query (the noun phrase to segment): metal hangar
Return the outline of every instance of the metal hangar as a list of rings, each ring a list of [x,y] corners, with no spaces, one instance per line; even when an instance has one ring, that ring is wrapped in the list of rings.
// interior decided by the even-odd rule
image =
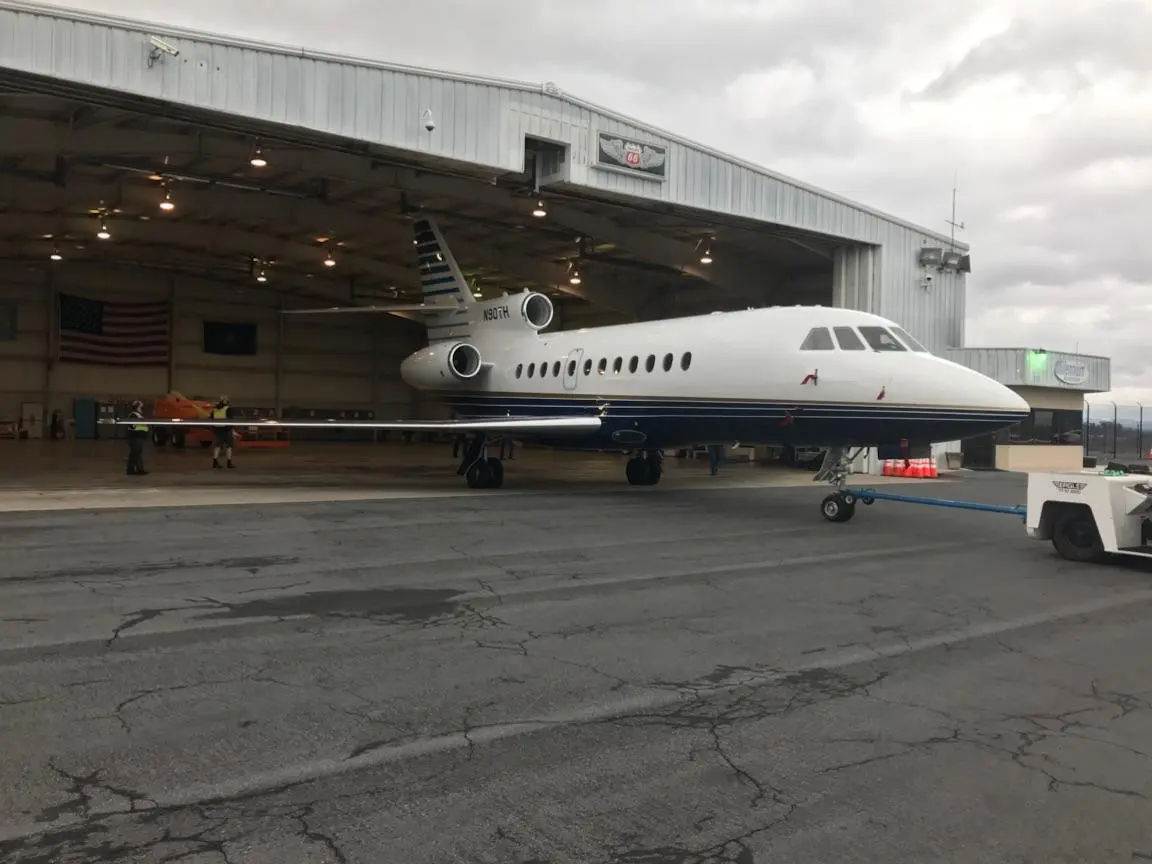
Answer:
[[[531,287],[553,296],[561,329],[780,303],[840,305],[893,317],[936,354],[963,343],[968,248],[936,233],[715,151],[568,95],[551,84],[538,85],[432,71],[229,38],[15,0],[0,0],[0,299],[0,418],[68,410],[77,398],[114,400],[173,391],[211,398],[220,392],[253,409],[371,411],[399,417],[437,410],[399,381],[398,362],[425,339],[422,327],[399,316],[288,316],[277,314],[285,306],[418,299],[409,222],[413,212],[436,213],[479,297]],[[61,295],[96,302],[150,302],[167,309],[167,325],[157,324],[151,353],[110,359],[111,367],[70,362],[62,352],[58,301]],[[209,327],[232,336],[231,348],[207,345]]]

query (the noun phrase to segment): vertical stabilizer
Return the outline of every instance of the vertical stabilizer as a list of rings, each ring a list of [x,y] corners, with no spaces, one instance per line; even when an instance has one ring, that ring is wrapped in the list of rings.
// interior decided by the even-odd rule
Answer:
[[[446,309],[466,309],[474,304],[471,290],[435,222],[427,218],[419,218],[414,223],[416,256],[423,300],[426,306]]]

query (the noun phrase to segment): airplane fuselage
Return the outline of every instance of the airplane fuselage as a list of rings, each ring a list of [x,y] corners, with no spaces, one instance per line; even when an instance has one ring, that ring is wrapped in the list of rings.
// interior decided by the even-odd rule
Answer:
[[[776,307],[588,329],[539,333],[526,329],[518,313],[519,295],[481,303],[468,317],[446,313],[438,331],[429,347],[406,360],[401,373],[415,387],[438,391],[460,419],[500,416],[600,416],[602,428],[582,438],[518,435],[550,445],[578,449],[668,449],[713,442],[826,446],[874,446],[959,440],[1002,428],[1026,417],[1029,406],[1005,387],[973,371],[928,353],[885,318],[850,310],[815,307]],[[475,347],[485,368],[466,381],[429,373],[446,351],[463,341]]]

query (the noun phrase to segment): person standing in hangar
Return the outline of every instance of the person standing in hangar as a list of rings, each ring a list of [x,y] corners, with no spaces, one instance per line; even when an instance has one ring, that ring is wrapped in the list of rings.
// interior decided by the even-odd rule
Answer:
[[[128,476],[140,476],[148,474],[143,465],[143,453],[144,443],[149,435],[149,427],[145,425],[134,425],[128,427],[126,436],[128,445],[128,454],[126,472]],[[132,402],[129,418],[133,420],[143,419],[143,402],[138,399]]]
[[[219,469],[223,467],[219,461],[221,454],[225,455],[227,468],[231,469],[235,467],[232,460],[233,443],[234,437],[232,426],[213,427],[214,440],[213,459],[213,469]],[[212,414],[212,420],[229,420],[233,419],[232,409],[228,396],[224,394],[213,407]]]

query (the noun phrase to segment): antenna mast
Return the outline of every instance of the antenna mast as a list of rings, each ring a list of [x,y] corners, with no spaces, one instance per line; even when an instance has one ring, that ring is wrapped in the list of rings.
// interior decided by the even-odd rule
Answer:
[[[956,247],[955,238],[955,233],[957,229],[964,230],[965,226],[963,222],[956,222],[956,203],[957,191],[958,171],[954,175],[954,181],[952,193],[952,201],[951,218],[945,221],[951,226],[950,242],[954,251]]]

